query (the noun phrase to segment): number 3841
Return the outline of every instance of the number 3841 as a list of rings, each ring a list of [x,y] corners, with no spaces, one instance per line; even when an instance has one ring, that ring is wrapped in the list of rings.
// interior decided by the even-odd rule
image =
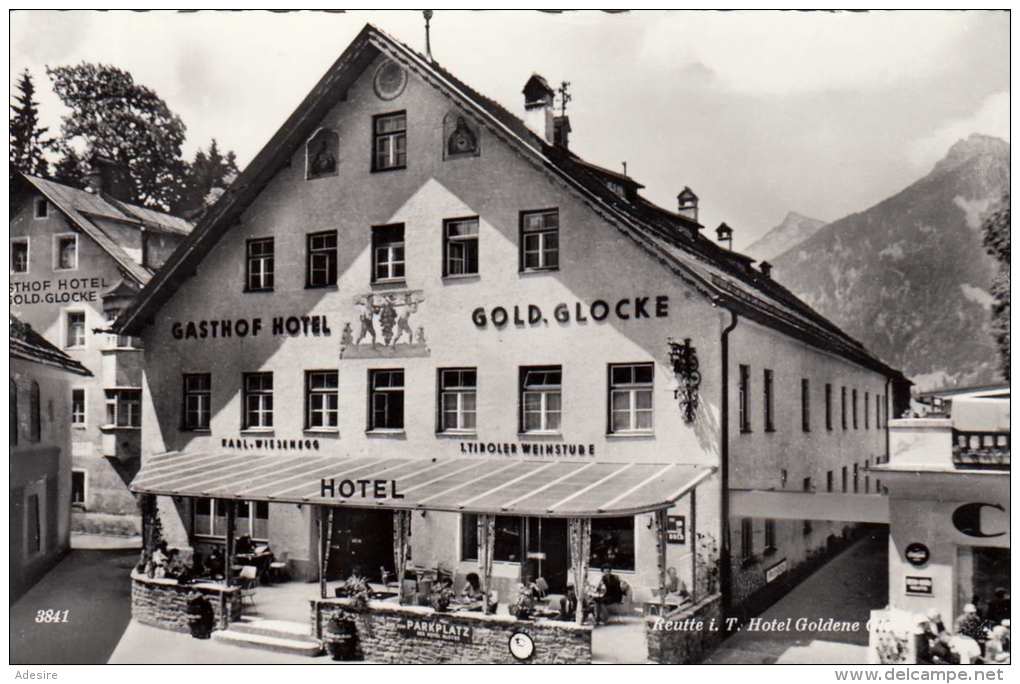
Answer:
[[[37,623],[65,623],[69,622],[69,610],[58,610],[48,609],[46,610],[38,610],[36,614],[35,621]]]

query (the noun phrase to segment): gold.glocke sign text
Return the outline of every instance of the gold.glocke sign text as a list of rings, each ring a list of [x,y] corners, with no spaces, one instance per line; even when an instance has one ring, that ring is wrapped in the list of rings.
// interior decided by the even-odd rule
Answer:
[[[559,303],[551,309],[552,319],[561,324],[572,323],[600,322],[612,317],[621,320],[669,317],[669,297],[665,295],[653,296],[626,297],[613,301],[597,299],[589,303],[576,302],[572,305],[567,303]],[[518,327],[538,325],[549,322],[546,313],[539,305],[527,304],[509,307],[497,306],[490,308],[478,307],[473,310],[471,316],[475,325],[481,329],[490,323],[499,329],[511,322]]]

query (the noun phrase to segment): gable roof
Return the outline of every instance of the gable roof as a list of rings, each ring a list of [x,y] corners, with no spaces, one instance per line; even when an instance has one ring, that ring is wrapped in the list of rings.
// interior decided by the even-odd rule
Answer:
[[[10,332],[9,336],[11,357],[58,367],[74,374],[91,377],[92,373],[79,362],[70,357],[43,337],[28,324],[9,314]]]
[[[150,231],[185,236],[189,234],[193,227],[191,223],[181,218],[117,200],[109,196],[89,192],[50,180],[24,174],[18,174],[23,181],[42,194],[78,228],[92,239],[117,262],[128,276],[142,286],[151,279],[154,271],[136,262],[103,227],[106,220],[133,226]]]
[[[749,268],[753,259],[725,249],[700,234],[701,224],[636,196],[621,198],[607,186],[606,178],[618,175],[584,160],[572,152],[549,144],[500,104],[478,92],[439,65],[368,23],[290,116],[177,250],[115,324],[129,334],[138,334],[222,236],[315,129],[324,115],[380,52],[397,61],[457,103],[496,136],[522,153],[529,161],[557,179],[560,183],[684,280],[716,303],[737,310],[757,321],[890,376],[903,377],[775,281]]]

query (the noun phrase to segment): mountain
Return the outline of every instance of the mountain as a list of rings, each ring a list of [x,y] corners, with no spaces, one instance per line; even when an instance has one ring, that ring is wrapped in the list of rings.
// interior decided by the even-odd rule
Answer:
[[[827,223],[824,221],[812,218],[793,212],[789,212],[781,223],[771,229],[764,235],[743,251],[748,255],[758,260],[770,260],[794,247],[810,237]]]
[[[921,389],[999,381],[997,354],[990,332],[991,285],[998,265],[982,248],[982,220],[1009,185],[1009,143],[1000,139],[976,134],[956,143],[928,175],[877,205],[824,226],[800,244],[773,259],[775,278],[892,366],[902,369]]]

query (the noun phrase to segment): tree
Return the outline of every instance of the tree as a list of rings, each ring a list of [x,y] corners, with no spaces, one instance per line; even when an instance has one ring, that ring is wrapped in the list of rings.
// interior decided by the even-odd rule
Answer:
[[[131,73],[109,65],[84,63],[47,69],[56,94],[71,112],[62,118],[60,150],[63,154],[62,167],[69,173],[77,161],[98,154],[119,162],[127,167],[134,184],[136,202],[167,211],[177,203],[183,190],[186,165],[181,158],[181,146],[185,137],[185,127],[182,121],[152,89],[135,83]],[[84,154],[78,153],[76,149],[84,149]]]
[[[999,262],[999,272],[992,286],[994,301],[992,308],[992,332],[999,347],[1000,359],[1003,376],[1006,381],[1010,380],[1010,224],[1011,217],[1010,204],[1010,193],[1008,189],[1004,194],[999,205],[985,220],[983,227],[983,241],[986,251]]]
[[[197,216],[214,203],[239,173],[234,153],[230,150],[224,156],[219,149],[217,139],[212,139],[206,152],[200,147],[189,167],[179,202],[172,208],[175,213],[186,216]]]
[[[49,168],[44,153],[55,148],[54,141],[44,137],[49,128],[39,126],[38,102],[34,100],[35,88],[29,69],[25,69],[16,84],[15,103],[11,104],[9,161],[12,167],[24,173],[39,176],[47,176]]]

